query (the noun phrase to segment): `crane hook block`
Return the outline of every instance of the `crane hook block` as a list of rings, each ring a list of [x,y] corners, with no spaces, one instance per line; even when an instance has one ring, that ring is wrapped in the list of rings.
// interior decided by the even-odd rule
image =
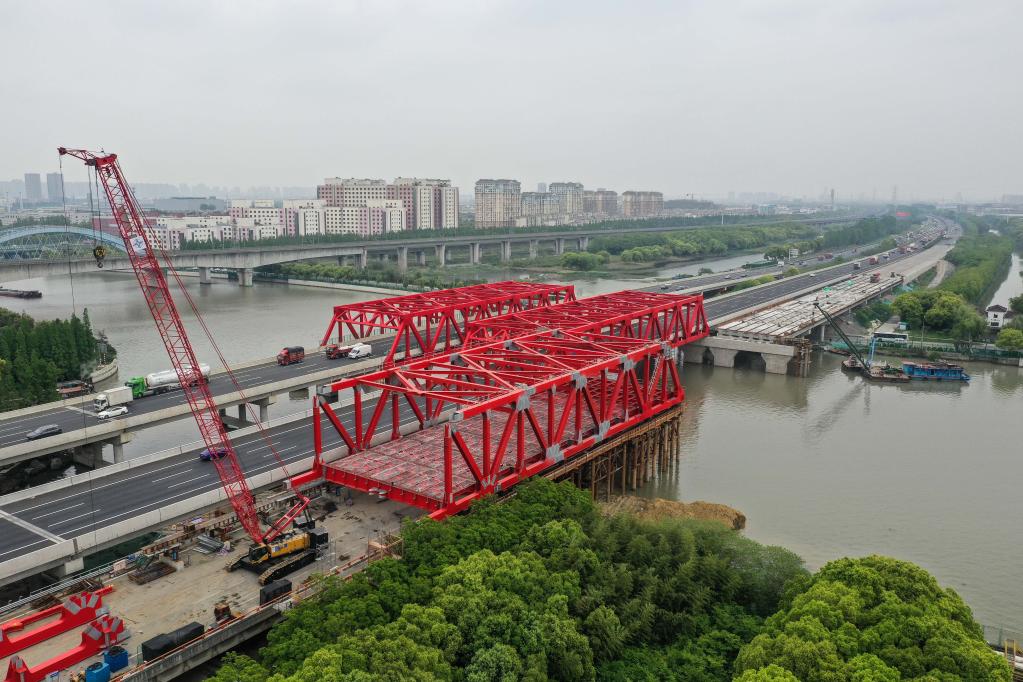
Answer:
[[[106,249],[103,245],[98,245],[93,248],[93,253],[98,268],[103,268],[103,262],[107,254]]]

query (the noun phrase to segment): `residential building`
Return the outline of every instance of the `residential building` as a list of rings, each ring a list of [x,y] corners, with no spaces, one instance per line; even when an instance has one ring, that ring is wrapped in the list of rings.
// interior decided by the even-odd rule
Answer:
[[[290,236],[300,236],[320,234],[326,234],[326,228],[325,205],[323,200],[315,199],[305,200],[287,200],[283,202],[284,233]]]
[[[646,217],[658,215],[663,211],[663,195],[661,192],[643,191],[627,191],[622,194],[622,214],[626,217]]]
[[[277,206],[274,200],[232,200],[228,215],[236,219],[251,219],[256,226],[274,228],[275,234],[292,234],[291,230],[285,230],[285,222],[284,209]]]
[[[616,215],[618,212],[618,196],[617,192],[608,190],[602,188],[595,191],[585,191],[583,199],[583,212],[587,214],[600,215]]]
[[[228,206],[226,201],[212,196],[206,197],[186,197],[181,196],[157,199],[152,202],[152,207],[159,211],[170,212],[204,212],[217,213],[226,211]]]
[[[986,308],[988,326],[992,329],[1001,329],[1004,325],[1008,308],[999,304],[995,304]]]
[[[582,183],[570,182],[554,182],[549,184],[549,193],[557,197],[560,203],[561,212],[570,215],[575,215],[583,213],[584,209],[584,189]]]
[[[477,228],[511,227],[515,224],[515,219],[521,215],[521,189],[519,181],[508,179],[479,179],[475,185],[475,220]]]
[[[401,221],[387,219],[390,226],[403,225],[400,229],[425,230],[454,228],[458,226],[458,191],[447,179],[396,178],[392,184],[380,179],[327,178],[317,189],[317,197],[324,202],[325,207],[356,208],[370,207],[370,202],[387,201],[400,201],[404,216]],[[341,211],[331,213],[330,223],[333,229],[345,231],[356,225],[362,225],[363,215],[350,212],[347,224]],[[395,209],[390,203],[387,208],[388,214]],[[381,205],[373,204],[373,208],[380,209]]]
[[[62,179],[60,173],[47,173],[46,177],[47,193],[48,201],[55,203],[61,201],[63,196]]]
[[[42,200],[42,191],[40,174],[36,173],[24,173],[25,200],[29,202],[38,202]]]
[[[560,196],[545,192],[525,192],[521,194],[521,216],[526,217],[545,215],[555,215],[563,213]]]
[[[547,183],[543,182],[539,182],[537,185],[537,193],[547,193],[548,190]]]

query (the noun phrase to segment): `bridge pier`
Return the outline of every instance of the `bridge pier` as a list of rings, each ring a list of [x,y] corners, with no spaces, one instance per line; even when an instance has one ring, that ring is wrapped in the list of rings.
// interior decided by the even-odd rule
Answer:
[[[360,254],[357,255],[358,262],[358,266],[360,269],[364,269],[367,267],[369,254],[368,253],[368,249],[363,248]]]
[[[578,239],[578,249],[581,253],[588,249],[589,236],[580,236]]]
[[[416,264],[420,266],[424,266],[427,264],[426,251],[424,250],[418,250],[416,253]]]
[[[212,283],[211,279],[210,268],[206,267],[199,267],[199,280],[200,284],[208,285]]]
[[[501,242],[501,262],[510,262],[511,260],[512,244],[511,240],[506,240]]]
[[[806,363],[800,346],[774,343],[763,341],[725,336],[714,336],[699,340],[689,345],[684,356],[684,362],[700,364],[708,361],[716,367],[734,367],[738,354],[743,353],[747,358],[751,355],[758,356],[764,360],[764,372],[775,374],[805,376]],[[798,362],[792,362],[795,357]]]
[[[239,286],[245,287],[249,287],[253,286],[253,270],[250,268],[239,268],[237,270]]]
[[[565,238],[558,237],[554,240],[555,242],[555,255],[561,255],[565,253]]]
[[[534,260],[538,257],[539,245],[538,240],[529,240],[529,259]]]
[[[482,244],[478,242],[469,243],[469,248],[470,264],[478,264],[481,262],[482,248]]]
[[[436,252],[436,256],[438,263],[438,267],[444,267],[446,263],[446,244],[438,244],[435,248]]]
[[[401,246],[397,248],[397,260],[399,272],[404,273],[408,270],[408,246]]]

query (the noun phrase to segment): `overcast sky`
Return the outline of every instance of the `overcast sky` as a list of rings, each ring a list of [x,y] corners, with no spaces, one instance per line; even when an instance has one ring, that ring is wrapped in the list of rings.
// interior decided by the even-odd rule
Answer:
[[[576,1],[364,1],[278,2],[10,0],[2,8],[3,100],[0,110],[0,179],[56,170],[56,145],[116,150],[132,182],[203,182],[216,185],[315,185],[328,175],[392,178],[401,175],[449,177],[467,194],[478,177],[517,177],[530,190],[539,181],[577,180],[589,187],[660,190],[671,196],[771,191],[814,196],[833,186],[840,195],[889,197],[894,183],[902,197],[984,198],[1023,192],[1023,7],[1019,0],[838,0]]]

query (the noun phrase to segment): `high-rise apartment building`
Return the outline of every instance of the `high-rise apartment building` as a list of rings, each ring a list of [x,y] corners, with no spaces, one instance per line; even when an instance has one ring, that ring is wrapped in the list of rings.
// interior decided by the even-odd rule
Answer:
[[[24,173],[25,200],[31,202],[39,202],[42,198],[42,191],[40,174],[36,173]]]
[[[519,181],[508,179],[479,179],[475,185],[475,219],[477,228],[511,227],[516,219],[521,215],[521,189]]]
[[[575,215],[583,213],[584,207],[584,191],[582,183],[570,182],[554,182],[549,184],[549,193],[557,197],[560,202],[562,214]]]
[[[626,217],[641,217],[659,215],[663,210],[663,195],[661,192],[643,191],[627,191],[622,194],[622,214]]]
[[[539,182],[537,185],[537,193],[547,193],[548,188],[547,183],[543,182]]]
[[[618,197],[617,192],[603,189],[599,189],[595,191],[584,191],[583,208],[584,213],[598,215],[616,215],[618,212]]]
[[[560,196],[545,192],[525,192],[521,194],[521,216],[526,217],[556,215],[562,213]]]
[[[386,221],[392,225],[402,224],[401,229],[443,229],[458,227],[458,190],[445,179],[397,178],[392,185],[381,179],[328,178],[317,189],[317,196],[328,207],[353,208],[366,208],[369,202],[388,201],[399,201],[404,215],[401,221]],[[342,225],[352,226],[351,220],[346,223],[337,216],[330,222],[337,230]],[[388,216],[395,208],[390,203],[387,208]],[[373,204],[378,210],[382,207]]]
[[[48,173],[46,176],[47,196],[50,202],[60,202],[63,194],[61,177],[60,173]]]

